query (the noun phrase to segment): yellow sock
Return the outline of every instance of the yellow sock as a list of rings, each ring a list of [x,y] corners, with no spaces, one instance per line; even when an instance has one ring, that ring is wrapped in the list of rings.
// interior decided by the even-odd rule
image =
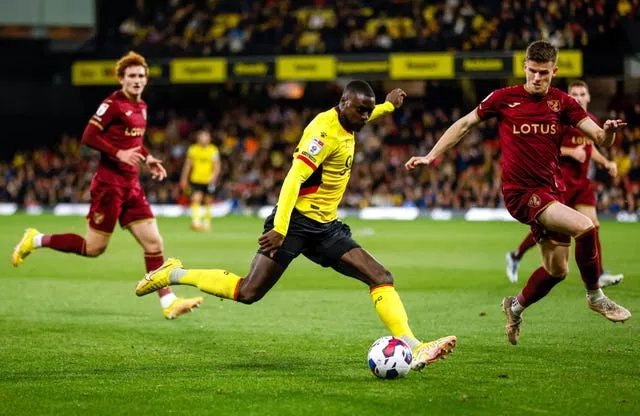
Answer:
[[[203,217],[205,221],[210,222],[211,218],[211,205],[209,204],[205,204],[204,207],[204,215]]]
[[[200,209],[201,205],[198,203],[192,203],[191,205],[191,209],[192,223],[196,225],[200,225],[201,216],[200,213]]]
[[[242,278],[228,271],[219,269],[211,270],[185,270],[186,274],[179,278],[179,283],[182,284],[194,286],[198,288],[202,291],[219,297],[228,299],[235,300],[236,292]]]
[[[381,285],[371,289],[370,294],[376,311],[383,322],[390,331],[393,336],[398,337],[406,336],[411,338],[415,337],[408,324],[408,318],[402,302],[393,285]]]

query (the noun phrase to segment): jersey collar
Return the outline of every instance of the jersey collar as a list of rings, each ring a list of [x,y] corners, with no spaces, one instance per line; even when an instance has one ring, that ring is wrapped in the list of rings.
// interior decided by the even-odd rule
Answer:
[[[342,123],[339,116],[340,116],[340,111],[338,107],[334,107],[334,108],[337,114],[338,118],[338,120],[341,126],[346,132],[350,134],[354,134],[354,132],[350,130],[345,126]]]

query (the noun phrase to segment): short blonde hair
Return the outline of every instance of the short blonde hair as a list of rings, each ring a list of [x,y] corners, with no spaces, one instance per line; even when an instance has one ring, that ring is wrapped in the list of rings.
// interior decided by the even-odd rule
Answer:
[[[145,69],[145,75],[148,75],[149,69],[146,61],[144,57],[136,52],[131,51],[123,56],[117,61],[116,66],[116,74],[118,78],[124,77],[125,72],[126,68],[133,66],[143,66]]]

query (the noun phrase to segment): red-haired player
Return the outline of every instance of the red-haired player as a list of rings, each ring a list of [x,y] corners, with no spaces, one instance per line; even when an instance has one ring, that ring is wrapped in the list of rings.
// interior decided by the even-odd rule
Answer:
[[[117,222],[129,231],[143,248],[146,271],[152,271],[163,264],[163,242],[150,206],[145,197],[139,181],[139,164],[144,163],[151,173],[153,178],[160,181],[167,176],[161,161],[150,154],[142,144],[147,122],[147,106],[141,97],[148,80],[148,66],[143,56],[131,51],[116,63],[116,73],[122,88],[113,93],[103,101],[89,121],[82,137],[82,143],[101,152],[100,161],[93,177],[90,190],[91,206],[87,216],[88,225],[85,237],[75,234],[60,234],[44,235],[33,228],[28,228],[14,250],[12,262],[17,268],[30,253],[39,248],[46,247],[59,251],[74,253],[87,257],[96,257],[105,252]],[[187,299],[177,297],[169,287],[159,290],[160,301],[164,316],[168,319],[173,319],[200,305],[202,297]]]

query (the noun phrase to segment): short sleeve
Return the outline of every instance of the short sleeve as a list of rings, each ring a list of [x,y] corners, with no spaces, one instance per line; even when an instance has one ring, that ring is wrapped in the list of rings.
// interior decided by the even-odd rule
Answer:
[[[219,158],[219,150],[217,146],[213,146],[212,156],[212,160],[215,161],[217,161]]]
[[[187,156],[186,154],[187,159],[194,160],[195,152],[195,148],[192,144],[188,149],[187,152]]]
[[[294,153],[294,158],[299,159],[308,165],[314,170],[333,152],[335,144],[335,139],[329,137],[324,129],[317,123],[313,122],[304,130],[303,135]]]
[[[97,127],[103,132],[109,125],[117,116],[118,113],[117,104],[109,99],[102,102],[96,111],[91,118],[89,122]]]
[[[500,115],[500,105],[502,101],[503,95],[502,91],[498,90],[495,90],[486,97],[476,108],[476,112],[478,116],[481,120],[485,120]]]
[[[580,122],[587,118],[590,118],[589,114],[586,112],[574,98],[563,92],[562,93],[561,97],[562,103],[561,107],[562,109],[562,117],[565,122],[573,126],[577,126]]]

